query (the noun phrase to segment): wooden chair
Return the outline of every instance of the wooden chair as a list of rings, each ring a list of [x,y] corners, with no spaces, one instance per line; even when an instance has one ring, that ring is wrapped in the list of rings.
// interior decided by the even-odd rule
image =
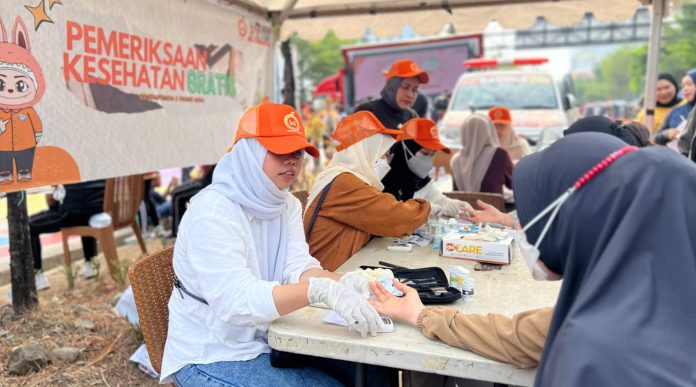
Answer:
[[[173,287],[174,273],[172,263],[174,247],[170,247],[136,261],[129,267],[128,274],[135,300],[140,323],[149,357],[155,371],[160,373],[163,353],[168,331],[168,303]]]
[[[132,176],[113,178],[106,181],[104,197],[103,210],[111,216],[112,220],[111,225],[103,228],[96,228],[89,226],[82,226],[70,227],[61,229],[64,252],[64,262],[67,267],[71,267],[71,257],[68,242],[69,237],[74,235],[94,237],[100,244],[108,265],[111,277],[115,279],[119,267],[119,263],[114,235],[114,231],[127,227],[132,227],[143,254],[147,253],[145,243],[135,217],[144,195],[142,175],[132,175]]]
[[[456,191],[452,192],[448,192],[442,193],[447,197],[467,202],[477,209],[481,209],[476,203],[477,200],[481,200],[493,206],[502,212],[506,211],[504,198],[502,194],[493,193],[477,192],[467,192]]]
[[[291,193],[301,202],[302,206],[302,211],[304,212],[308,203],[307,204],[308,198],[308,191],[304,190],[300,191],[296,191]]]

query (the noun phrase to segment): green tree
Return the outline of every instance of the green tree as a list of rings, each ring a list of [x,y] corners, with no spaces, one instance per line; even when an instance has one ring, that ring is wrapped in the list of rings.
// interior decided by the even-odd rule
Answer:
[[[647,62],[648,44],[623,47],[604,57],[595,70],[595,79],[576,81],[576,90],[579,101],[584,102],[609,99],[630,99],[643,95]],[[683,5],[675,16],[675,23],[665,26],[661,48],[659,68],[661,72],[671,73],[679,81],[688,70],[696,67],[696,4],[690,2]]]
[[[344,64],[341,48],[343,46],[357,43],[358,39],[340,39],[333,30],[329,30],[321,40],[309,41],[302,39],[296,34],[291,37],[291,43],[297,48],[297,62],[299,69],[299,78],[309,81],[310,85],[315,85],[324,78],[336,73]]]
[[[666,26],[664,30],[663,43],[660,61],[660,70],[671,74],[678,79],[689,70],[696,67],[696,4],[692,2],[688,4],[683,4],[682,8],[675,16],[675,23],[671,25]]]

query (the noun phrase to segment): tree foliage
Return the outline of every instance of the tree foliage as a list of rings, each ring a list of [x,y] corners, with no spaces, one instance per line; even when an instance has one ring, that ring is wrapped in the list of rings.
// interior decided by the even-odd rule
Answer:
[[[603,58],[595,69],[594,79],[576,81],[577,98],[582,102],[613,99],[631,99],[642,96],[645,84],[648,44],[622,47]],[[679,81],[688,70],[696,67],[696,3],[684,4],[675,17],[675,23],[664,27],[659,66],[660,72],[670,73]]]
[[[304,79],[315,85],[324,78],[336,73],[344,64],[341,51],[341,47],[347,45],[354,44],[359,41],[355,39],[340,39],[333,30],[329,30],[321,40],[309,41],[302,39],[298,35],[291,36],[291,41],[295,46],[297,50],[297,62],[300,74],[300,78]]]

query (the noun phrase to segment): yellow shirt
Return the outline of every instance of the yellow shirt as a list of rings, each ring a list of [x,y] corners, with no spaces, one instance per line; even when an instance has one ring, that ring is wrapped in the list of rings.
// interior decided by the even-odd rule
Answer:
[[[648,128],[653,136],[657,131],[665,119],[672,109],[685,103],[684,99],[677,104],[671,107],[661,107],[657,106],[655,109],[654,124],[653,128]],[[645,124],[645,110],[644,108],[640,110],[635,119],[637,122]]]

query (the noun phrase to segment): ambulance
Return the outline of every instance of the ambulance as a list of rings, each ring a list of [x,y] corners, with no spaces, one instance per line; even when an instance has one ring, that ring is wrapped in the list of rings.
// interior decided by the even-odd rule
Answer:
[[[517,68],[521,66],[537,65],[548,62],[547,58],[525,58],[505,62],[500,60],[478,59],[466,61],[465,66],[472,71],[462,74],[456,82],[445,114],[439,125],[440,139],[446,146],[456,149],[461,148],[461,128],[466,117],[473,113],[487,114],[489,109],[495,106],[504,106],[510,109],[512,116],[512,125],[517,134],[526,137],[533,149],[542,149],[561,137],[564,130],[580,116],[573,93],[572,81],[568,75],[561,81],[556,81],[550,72],[531,67]],[[516,68],[501,70],[500,65],[512,65]]]

